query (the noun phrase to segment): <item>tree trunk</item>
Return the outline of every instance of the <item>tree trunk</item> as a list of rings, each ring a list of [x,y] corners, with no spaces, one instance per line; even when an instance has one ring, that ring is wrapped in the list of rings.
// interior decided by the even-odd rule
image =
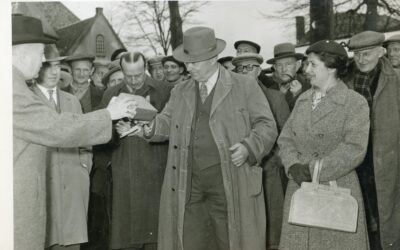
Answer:
[[[377,30],[378,15],[377,8],[378,4],[378,0],[366,0],[367,8],[366,18],[364,24],[364,30],[378,31]]]
[[[173,50],[179,45],[183,42],[182,21],[179,10],[179,6],[178,1],[168,1],[169,8],[170,14],[170,22],[171,38],[171,42],[172,50]]]
[[[310,0],[310,42],[311,44],[324,39],[333,39],[334,30],[333,25],[333,4],[332,0]]]

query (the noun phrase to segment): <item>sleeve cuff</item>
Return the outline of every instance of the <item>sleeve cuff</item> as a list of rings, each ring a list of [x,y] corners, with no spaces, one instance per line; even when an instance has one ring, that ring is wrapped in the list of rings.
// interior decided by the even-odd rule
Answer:
[[[250,165],[251,166],[255,165],[257,162],[256,158],[253,152],[248,144],[244,139],[241,143],[245,146],[248,152],[248,156],[247,161]]]

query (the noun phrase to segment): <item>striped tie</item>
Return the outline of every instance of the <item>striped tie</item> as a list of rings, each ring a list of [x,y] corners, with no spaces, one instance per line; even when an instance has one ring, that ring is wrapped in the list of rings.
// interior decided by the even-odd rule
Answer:
[[[206,83],[207,82],[201,82],[200,85],[200,95],[202,102],[203,104],[206,98],[207,98],[208,94]]]
[[[53,96],[54,90],[49,89],[48,92],[49,96],[49,100],[52,105],[57,112],[58,110],[57,105]]]

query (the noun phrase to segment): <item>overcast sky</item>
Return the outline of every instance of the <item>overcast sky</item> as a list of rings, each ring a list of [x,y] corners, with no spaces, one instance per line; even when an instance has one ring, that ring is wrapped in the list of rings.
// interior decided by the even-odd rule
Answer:
[[[262,1],[210,1],[208,5],[202,7],[199,12],[194,15],[192,19],[196,20],[201,25],[210,27],[214,29],[217,37],[223,39],[227,42],[227,46],[220,56],[233,55],[235,54],[233,43],[238,40],[251,40],[261,44],[261,54],[266,60],[273,56],[273,46],[278,43],[285,42],[295,42],[295,22],[294,18],[271,19],[266,19],[259,13],[273,14],[283,7],[282,1],[276,0],[264,0]],[[110,2],[85,1],[85,2],[68,1],[63,3],[75,14],[81,19],[85,19],[94,16],[96,7],[103,7],[106,15],[110,10]],[[185,30],[191,26],[185,26]]]

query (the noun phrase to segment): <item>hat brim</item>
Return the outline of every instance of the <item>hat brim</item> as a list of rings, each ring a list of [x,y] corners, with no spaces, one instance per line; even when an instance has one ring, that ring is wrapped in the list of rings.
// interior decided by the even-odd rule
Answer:
[[[292,54],[288,54],[272,58],[266,61],[267,64],[274,64],[276,60],[284,58],[293,57],[295,57],[296,60],[302,60],[305,56],[303,54],[299,53],[294,53]]]
[[[42,62],[50,62],[61,61],[65,59],[66,58],[68,57],[66,56],[60,56],[62,57],[57,57],[49,59],[47,59],[44,61]]]
[[[213,50],[206,53],[201,54],[197,55],[191,55],[184,52],[183,44],[179,45],[173,52],[173,56],[175,59],[185,63],[194,62],[204,61],[214,57],[221,53],[225,48],[226,47],[226,43],[224,40],[216,38],[216,48]]]
[[[110,70],[106,72],[106,73],[103,77],[101,81],[104,86],[106,86],[109,80],[109,77],[114,73],[118,71],[120,71],[123,69],[119,68],[114,68]]]
[[[20,37],[16,39],[13,39],[12,44],[13,45],[27,44],[34,43],[52,44],[56,42],[58,40],[45,37],[41,36],[43,37]]]

